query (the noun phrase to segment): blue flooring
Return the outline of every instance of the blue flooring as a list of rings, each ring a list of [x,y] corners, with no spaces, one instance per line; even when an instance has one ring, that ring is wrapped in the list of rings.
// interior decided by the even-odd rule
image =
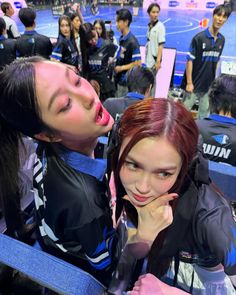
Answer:
[[[187,11],[176,10],[161,10],[159,19],[165,24],[166,30],[166,42],[165,47],[177,48],[177,56],[175,70],[176,77],[175,82],[179,83],[178,77],[182,75],[185,68],[185,57],[189,47],[192,37],[203,29],[200,27],[199,22],[204,18],[208,18],[211,22],[212,12],[187,10]],[[228,60],[236,60],[236,14],[234,11],[228,20],[221,30],[221,33],[225,36],[226,41],[223,53],[223,59]],[[37,10],[37,32],[53,37],[57,37],[58,33],[58,17],[53,16],[50,10]],[[104,20],[112,20],[112,29],[114,30],[116,38],[119,39],[120,33],[116,30],[115,21],[115,13],[119,6],[99,6],[99,14],[95,16],[90,14],[89,7],[86,11],[82,9],[83,16],[86,22],[93,22],[95,19],[100,18]],[[146,41],[146,36],[147,26],[149,19],[147,12],[141,8],[139,10],[139,15],[133,17],[133,21],[131,25],[131,30],[138,39],[141,45],[145,45]],[[25,31],[22,25],[19,21],[18,25],[21,32]],[[129,7],[132,12],[131,7]]]

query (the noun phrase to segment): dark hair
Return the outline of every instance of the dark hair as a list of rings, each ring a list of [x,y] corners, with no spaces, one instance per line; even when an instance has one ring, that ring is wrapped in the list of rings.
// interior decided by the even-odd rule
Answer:
[[[221,76],[213,81],[210,87],[209,92],[209,103],[210,113],[214,113],[218,114],[222,111],[224,114],[231,113],[231,116],[236,119],[236,76],[234,75],[221,75]]]
[[[153,7],[157,7],[159,10],[160,12],[161,9],[159,4],[157,3],[151,3],[148,8],[147,11],[148,14],[150,14],[150,13],[153,8]]]
[[[107,33],[105,25],[105,22],[101,19],[96,19],[94,22],[93,26],[94,26],[98,23],[102,28],[102,32],[100,37],[104,39],[107,39]]]
[[[28,8],[28,7],[26,8],[21,8],[19,11],[19,18],[25,27],[32,27],[34,25],[36,17],[36,13],[32,8]]]
[[[221,4],[223,5],[220,5],[216,6],[214,10],[213,11],[213,17],[216,13],[218,15],[222,14],[226,16],[228,19],[231,14],[231,8],[227,5]]]
[[[120,9],[116,11],[117,21],[124,20],[122,21],[126,21],[127,19],[128,23],[128,26],[130,26],[130,24],[132,21],[132,15],[130,11],[127,9],[124,8]]]
[[[140,66],[136,66],[134,67],[128,71],[127,81],[128,91],[131,92],[137,92],[143,94],[145,94],[149,87],[154,85],[154,76],[151,70],[146,67]]]
[[[59,35],[65,36],[61,33],[60,27],[63,20],[67,21],[68,25],[69,23],[70,29],[70,38],[72,39],[74,35],[73,36],[72,23],[70,17],[66,15],[61,15],[58,20],[58,31],[59,29],[58,34]]]
[[[126,193],[119,177],[120,171],[130,150],[141,140],[148,137],[164,136],[174,146],[181,156],[182,162],[182,166],[178,177],[175,184],[168,192],[179,192],[183,181],[187,174],[192,161],[197,152],[198,134],[198,129],[196,124],[192,117],[191,113],[181,104],[169,99],[159,98],[157,99],[146,99],[138,103],[132,105],[128,107],[121,118],[118,134],[118,145],[112,156],[112,165],[114,172],[115,181],[117,193],[117,198],[116,217],[118,218],[124,207],[128,216],[133,223],[133,224],[137,226],[137,212],[130,202],[122,200],[122,198]],[[165,236],[166,230],[162,230],[158,235],[154,242],[148,257],[151,257],[157,255],[157,249],[161,249]],[[123,140],[128,137],[130,138],[129,142],[124,149],[120,156],[120,150]],[[160,274],[163,275],[168,267],[169,260],[161,266]],[[175,200],[175,201],[171,204],[173,211],[178,200]],[[149,265],[152,263],[149,260]]]
[[[73,21],[77,16],[79,19],[81,25],[82,23],[82,21],[80,16],[77,12],[73,12],[75,13],[71,13],[67,15],[70,17],[72,23],[72,27],[74,27],[73,25]]]
[[[88,54],[89,49],[91,46],[89,43],[89,42],[94,36],[94,32],[96,32],[95,28],[94,27],[91,23],[85,23],[80,26],[79,34],[80,36],[80,43],[82,58],[82,63],[83,67],[82,71],[85,78],[89,78],[87,77],[88,73]]]
[[[41,119],[36,96],[35,87],[35,72],[34,63],[44,61],[44,58],[34,57],[35,58],[19,59],[8,65],[0,72],[0,136],[1,140],[0,149],[0,193],[3,206],[3,211],[6,218],[12,222],[12,233],[15,230],[21,230],[23,227],[23,221],[20,204],[19,179],[18,175],[19,167],[19,145],[21,141],[21,133],[24,133],[25,135],[32,136],[44,130],[44,125]]]
[[[1,16],[0,18],[0,36],[3,35],[4,30],[6,29],[6,25],[5,21]]]
[[[6,13],[6,10],[10,8],[11,4],[12,3],[6,2],[2,2],[1,5],[1,9],[4,14]]]

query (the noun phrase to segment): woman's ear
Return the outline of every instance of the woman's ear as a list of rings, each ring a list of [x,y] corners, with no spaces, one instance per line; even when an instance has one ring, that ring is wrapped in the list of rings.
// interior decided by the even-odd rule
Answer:
[[[41,141],[50,142],[61,142],[61,138],[55,135],[44,133],[46,132],[41,132],[39,133],[35,135],[34,134],[34,138],[35,138]]]

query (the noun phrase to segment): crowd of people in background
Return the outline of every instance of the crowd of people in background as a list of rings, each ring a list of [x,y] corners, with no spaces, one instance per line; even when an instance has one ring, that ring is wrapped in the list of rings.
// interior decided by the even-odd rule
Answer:
[[[181,86],[186,92],[183,102],[176,102],[167,97],[155,99],[156,79],[156,75],[162,66],[163,50],[166,39],[165,26],[159,19],[161,8],[158,3],[151,3],[147,10],[150,20],[147,30],[145,65],[141,63],[141,55],[139,41],[131,31],[132,15],[127,7],[116,10],[116,25],[121,35],[118,41],[106,28],[104,20],[98,19],[93,23],[85,22],[78,5],[75,11],[69,10],[58,18],[58,37],[53,45],[49,37],[36,33],[36,11],[32,8],[20,8],[19,18],[26,30],[20,36],[15,22],[11,18],[15,11],[9,2],[1,2],[1,8],[4,14],[0,22],[0,191],[4,214],[12,223],[11,236],[23,238],[26,231],[24,221],[21,217],[20,198],[23,194],[22,183],[34,188],[36,213],[37,237],[42,249],[79,267],[96,277],[107,289],[108,294],[120,295],[128,290],[130,295],[189,294],[218,295],[235,295],[236,279],[236,226],[231,209],[221,193],[210,181],[207,165],[207,158],[236,166],[236,76],[224,75],[216,78],[216,69],[226,41],[220,30],[231,14],[229,6],[219,5],[213,10],[212,23],[208,28],[193,37],[187,57],[186,69]],[[98,137],[110,133],[106,161],[96,158]],[[34,175],[31,179],[23,177],[30,156],[34,154]],[[198,120],[194,120],[190,111],[197,102],[199,106]]]

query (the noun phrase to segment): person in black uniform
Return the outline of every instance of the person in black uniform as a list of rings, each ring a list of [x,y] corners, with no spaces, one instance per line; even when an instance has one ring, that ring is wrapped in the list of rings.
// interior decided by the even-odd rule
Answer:
[[[79,55],[73,34],[72,24],[71,21],[70,17],[66,15],[63,15],[58,18],[59,33],[57,41],[53,49],[51,56],[51,60],[53,61],[62,62],[75,67],[78,69],[79,61]]]
[[[116,272],[114,272],[113,287],[122,287],[122,283],[116,282],[122,279],[124,270],[130,269],[129,264],[132,255],[138,259],[147,258],[146,272],[156,276],[141,277],[135,285],[130,295],[158,294],[159,282],[157,278],[165,280],[170,283],[169,292],[160,292],[160,294],[183,294],[174,291],[173,286],[178,286],[191,294],[213,295],[218,294],[224,295],[235,294],[236,278],[236,259],[234,254],[236,250],[236,224],[233,218],[232,211],[227,201],[215,189],[209,179],[207,161],[198,149],[198,128],[189,111],[181,104],[172,100],[160,99],[146,99],[127,108],[123,115],[113,138],[113,164],[117,195],[116,212],[117,219],[124,210],[128,216],[122,215],[126,221],[128,236],[128,242],[123,252]],[[145,284],[150,278],[153,277],[152,284]]]
[[[197,123],[198,127],[203,139],[203,151],[207,158],[213,161],[226,163],[231,165],[236,166],[236,76],[228,75],[222,75],[213,82],[208,93],[209,99],[210,115],[206,118],[202,120],[198,120]]]
[[[128,9],[121,8],[123,9],[116,11],[116,24],[117,28],[122,34],[119,41],[119,45],[123,48],[122,52],[115,65],[114,71],[115,73],[115,80],[117,88],[116,97],[122,97],[127,94],[128,91],[126,81],[126,74],[129,69],[136,65],[141,65],[141,59],[140,46],[135,36],[131,33],[130,29],[130,25],[132,21],[132,15]]]
[[[1,148],[5,151],[12,151],[13,139],[20,138],[19,131],[28,136],[33,137],[39,141],[36,160],[34,168],[34,185],[36,212],[40,243],[43,249],[88,271],[106,285],[109,281],[115,261],[116,235],[112,221],[109,203],[109,193],[105,178],[106,164],[102,161],[94,158],[93,152],[96,145],[98,136],[106,133],[111,129],[113,122],[112,118],[102,105],[96,93],[92,87],[85,79],[78,76],[76,71],[71,67],[61,63],[57,63],[36,57],[25,59],[19,59],[12,63],[0,73],[0,114]],[[5,158],[1,162],[5,161],[8,165],[1,165],[1,172],[11,176],[12,181],[18,178],[16,163],[12,164],[13,158],[11,152],[4,152]]]
[[[83,75],[89,80],[95,80],[99,83],[100,87],[100,98],[103,102],[107,98],[115,95],[115,86],[109,76],[108,70],[109,64],[119,57],[121,51],[120,47],[115,45],[109,40],[99,37],[94,27],[91,23],[86,23],[81,25],[80,30],[82,61],[82,67]]]
[[[112,116],[115,120],[119,119],[125,110],[128,106],[144,99],[150,97],[151,91],[154,84],[154,77],[153,73],[149,68],[140,66],[136,66],[127,72],[127,80],[128,92],[125,97],[113,98],[109,98],[104,102],[104,106]]]
[[[0,70],[2,70],[4,66],[11,63],[16,57],[16,40],[14,39],[8,39],[5,37],[6,31],[6,24],[3,18],[0,18]]]
[[[184,103],[188,110],[191,110],[196,101],[199,100],[198,118],[203,118],[207,116],[209,112],[208,108],[209,106],[209,99],[207,93],[212,82],[215,78],[217,65],[223,50],[225,42],[225,38],[219,31],[227,20],[231,13],[229,6],[219,5],[213,11],[212,25],[210,27],[194,36],[191,42],[187,58],[186,70],[182,81],[181,88],[186,90],[189,95],[186,96]]]
[[[31,8],[21,8],[19,12],[19,18],[24,26],[25,26],[25,31],[23,35],[21,35],[21,37],[17,39],[17,56],[20,57],[26,57],[38,55],[43,57],[49,59],[50,56],[52,52],[52,45],[50,39],[46,36],[40,34],[35,31],[36,23],[35,21],[36,17],[36,12]]]

